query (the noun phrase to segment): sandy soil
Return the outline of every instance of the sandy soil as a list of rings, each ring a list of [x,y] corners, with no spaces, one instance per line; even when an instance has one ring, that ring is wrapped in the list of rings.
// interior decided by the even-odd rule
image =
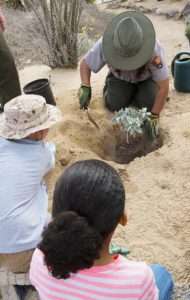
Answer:
[[[190,191],[190,184],[189,180],[190,172],[190,129],[189,125],[190,111],[190,99],[188,94],[181,94],[174,91],[171,79],[170,99],[161,117],[161,125],[164,131],[164,146],[153,153],[141,158],[137,158],[128,165],[120,165],[110,161],[109,151],[113,150],[110,127],[111,114],[104,109],[102,99],[102,88],[107,70],[105,69],[93,77],[93,99],[90,107],[92,115],[102,129],[98,131],[89,121],[85,112],[79,111],[77,96],[77,90],[80,84],[79,72],[71,70],[57,70],[51,71],[47,66],[33,66],[20,71],[21,80],[23,85],[29,81],[41,77],[50,77],[53,89],[56,96],[58,105],[64,113],[64,120],[59,127],[55,128],[50,135],[50,139],[57,144],[57,155],[56,168],[48,179],[51,200],[54,183],[59,175],[68,164],[80,159],[94,158],[107,159],[116,168],[123,178],[127,192],[126,207],[130,221],[126,228],[119,228],[114,239],[120,244],[126,246],[131,250],[130,258],[146,261],[152,263],[158,262],[166,265],[173,274],[178,283],[185,284],[190,281],[190,207],[189,203]],[[182,21],[175,21],[156,16],[150,16],[155,26],[159,39],[165,46],[169,66],[175,54],[181,50],[188,50],[188,45],[184,35],[184,25]],[[105,151],[105,145],[109,152]]]

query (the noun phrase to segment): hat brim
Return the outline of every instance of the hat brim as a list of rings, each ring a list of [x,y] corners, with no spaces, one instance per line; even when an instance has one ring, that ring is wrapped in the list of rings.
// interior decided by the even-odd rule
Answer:
[[[39,131],[50,128],[51,127],[62,120],[63,117],[61,111],[55,106],[47,104],[48,115],[48,119],[44,123],[25,130],[21,131],[18,132],[16,129],[8,128],[6,124],[5,115],[6,114],[2,113],[0,115],[0,137],[2,137],[8,139],[13,139],[17,140],[25,138],[31,134],[36,132]]]
[[[129,71],[131,70],[135,70],[146,64],[150,60],[152,56],[154,51],[156,38],[155,37],[155,31],[152,23],[145,15],[140,12],[134,11],[127,11],[120,14],[113,18],[113,19],[108,25],[104,33],[103,38],[103,53],[107,64],[116,69],[121,70],[125,70]],[[130,57],[126,57],[122,56],[118,53],[114,47],[113,42],[114,31],[116,27],[120,20],[127,17],[132,17],[138,22],[142,29],[143,33],[144,41],[142,46],[138,53],[134,56]]]

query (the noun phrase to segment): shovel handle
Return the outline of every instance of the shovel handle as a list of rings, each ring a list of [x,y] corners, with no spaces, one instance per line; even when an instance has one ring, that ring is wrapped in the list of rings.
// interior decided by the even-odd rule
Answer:
[[[98,124],[96,122],[91,115],[89,111],[89,108],[86,110],[89,121],[98,129],[100,130],[100,128]]]

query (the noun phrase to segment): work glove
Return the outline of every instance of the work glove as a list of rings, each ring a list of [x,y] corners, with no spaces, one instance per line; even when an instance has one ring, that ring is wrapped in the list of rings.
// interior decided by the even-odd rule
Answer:
[[[157,136],[158,138],[159,132],[159,115],[151,113],[151,114],[148,118],[145,123],[145,130],[147,134],[147,135],[152,142]]]
[[[91,99],[91,88],[90,86],[82,85],[81,86],[79,90],[79,97],[80,109],[87,109]]]

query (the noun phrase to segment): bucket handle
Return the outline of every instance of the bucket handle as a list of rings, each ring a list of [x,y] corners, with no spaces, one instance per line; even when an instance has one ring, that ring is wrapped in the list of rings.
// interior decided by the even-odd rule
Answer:
[[[175,61],[179,59],[182,55],[189,55],[190,57],[190,52],[187,52],[183,51],[185,52],[180,52],[176,55],[172,61],[171,66],[171,72],[173,77],[174,77],[174,73]]]

